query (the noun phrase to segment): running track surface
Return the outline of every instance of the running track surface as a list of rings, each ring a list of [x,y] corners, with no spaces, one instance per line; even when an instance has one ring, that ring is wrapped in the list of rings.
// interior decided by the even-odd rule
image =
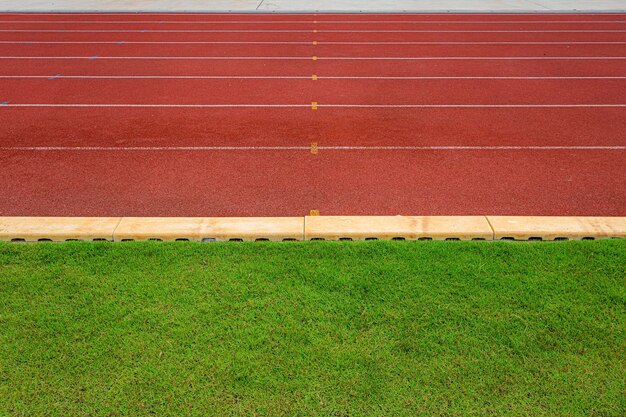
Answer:
[[[0,14],[0,215],[141,216],[301,216],[318,209],[322,215],[565,215],[626,216],[626,14],[444,14],[287,14]]]

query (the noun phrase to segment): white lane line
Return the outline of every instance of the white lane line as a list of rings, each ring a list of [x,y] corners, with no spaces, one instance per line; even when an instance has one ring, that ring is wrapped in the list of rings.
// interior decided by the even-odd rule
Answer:
[[[173,76],[147,75],[134,75],[130,76],[120,75],[106,75],[102,76],[96,75],[57,75],[54,79],[304,79],[311,80],[311,75],[305,76],[256,76],[258,75],[246,76],[229,75],[219,76],[195,76],[191,75]],[[0,79],[40,79],[44,78],[49,79],[52,75],[0,75]],[[317,77],[320,78],[332,78],[330,77]],[[620,78],[626,78],[626,77],[617,77]]]
[[[568,11],[552,12],[547,10],[539,12],[535,11],[511,13],[497,13],[489,12],[485,13],[475,12],[410,12],[387,12],[383,11],[365,12],[285,12],[290,16],[308,16],[312,17],[335,16],[376,16],[380,17],[397,16],[405,17],[410,16],[434,17],[441,16],[461,16],[465,17],[482,16],[492,17],[497,16],[531,17],[546,15],[566,17],[577,17],[600,16],[626,16],[626,11],[592,12],[574,12]],[[95,12],[87,10],[79,10],[70,12],[40,11],[10,11],[0,12],[3,16],[78,16],[122,16],[126,17],[145,16],[157,16],[161,17],[174,16],[227,16],[264,17],[260,21],[265,21],[265,17],[275,15],[277,13],[264,11],[256,12],[236,11],[225,13],[218,11],[205,10],[192,12],[174,12],[149,10],[145,11],[131,11]],[[521,22],[536,21],[532,20],[520,20]],[[588,20],[576,20],[580,21],[590,21]]]
[[[1,151],[227,151],[300,150],[310,151],[311,146],[130,146],[126,147],[122,146],[105,147],[101,146],[18,146],[10,146],[8,147],[0,147]],[[431,150],[435,151],[500,150],[562,150],[585,151],[589,150],[620,151],[626,150],[626,146],[318,146],[318,150],[361,150],[368,151],[373,150],[412,151]]]
[[[626,107],[626,104],[319,104],[318,102],[317,107],[336,107],[340,108],[344,107],[349,108],[557,108],[600,107]]]
[[[318,146],[318,149],[327,150],[626,150],[626,146]]]
[[[28,108],[48,107],[55,108],[98,108],[102,107],[125,108],[311,108],[311,104],[192,104],[135,104],[112,103],[110,104],[102,103],[21,103],[1,102],[0,109],[9,107]],[[315,105],[319,108],[327,107],[330,108],[625,108],[626,104],[617,103],[615,104],[596,104],[592,103],[588,104],[318,104]]]
[[[58,107],[65,108],[78,107],[76,108],[107,107],[134,108],[297,108],[302,107],[307,108],[311,108],[311,104],[224,104],[110,104],[96,103],[92,104],[80,103],[17,103],[4,102],[0,104],[0,109],[4,107]]]
[[[261,24],[310,24],[314,21],[318,24],[431,24],[435,25],[448,24],[558,24],[603,24],[605,23],[612,24],[616,23],[621,24],[626,23],[626,20],[598,20],[592,21],[570,20],[536,20],[530,21],[508,20],[495,21],[483,20],[472,21],[460,20],[442,20],[438,21],[428,20],[319,20],[319,17],[312,17],[308,20],[261,20],[257,21],[247,20],[211,20],[197,21],[189,20],[185,21],[181,20],[113,20],[106,21],[102,20],[0,20],[0,23],[19,24],[158,24]]]
[[[302,79],[311,80],[311,75],[293,76],[269,76],[251,75],[247,76],[233,75],[218,75],[214,76],[190,75],[78,75],[52,75],[0,75],[0,79],[49,79],[53,76],[57,79]],[[593,79],[626,79],[626,76],[329,76],[317,75],[317,79],[376,80],[445,80],[449,79],[460,80],[570,80]]]
[[[626,56],[520,56],[496,57],[484,56],[486,57],[469,56],[465,57],[461,56],[448,57],[444,56],[440,57],[330,57],[318,56],[317,60],[593,60],[616,59],[626,59]]]
[[[292,42],[286,41],[32,41],[25,40],[21,41],[0,41],[0,44],[18,44],[22,45],[27,44],[37,45],[42,44],[111,44],[124,45],[129,44],[172,45],[219,45],[223,44],[228,45],[257,45],[261,44],[274,45],[312,45],[311,41],[296,41]],[[317,41],[317,45],[624,45],[626,42],[614,41],[591,41],[571,42],[567,41],[543,42],[517,42],[513,41],[491,42],[413,42],[409,41],[405,42],[345,42]]]
[[[155,30],[151,29],[135,30],[100,29],[102,30],[62,29],[2,29],[0,32],[7,33],[114,33],[312,33],[312,30],[303,29],[281,30],[274,29],[270,30],[230,30],[226,29],[204,30]],[[334,30],[320,29],[315,33],[625,33],[626,30],[520,30]]]
[[[311,60],[312,56],[0,56],[0,59],[32,59],[95,60],[105,59],[108,60]],[[405,60],[409,61],[430,60],[625,60],[626,56],[510,56],[506,57],[486,56],[447,56],[425,57],[333,57],[316,56],[315,60]]]

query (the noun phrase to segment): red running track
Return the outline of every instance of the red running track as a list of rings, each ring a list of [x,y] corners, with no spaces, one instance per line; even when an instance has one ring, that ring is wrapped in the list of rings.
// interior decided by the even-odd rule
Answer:
[[[626,215],[626,18],[625,14],[491,14],[487,15],[423,14],[286,14],[33,14],[8,13],[0,16],[0,215],[151,216],[301,216],[315,209],[326,215]]]

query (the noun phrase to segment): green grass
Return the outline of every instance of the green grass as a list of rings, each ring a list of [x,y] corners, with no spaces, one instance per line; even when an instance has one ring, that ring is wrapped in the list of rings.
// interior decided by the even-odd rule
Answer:
[[[255,416],[413,416],[417,415],[626,416],[626,240],[607,241],[548,243],[430,242],[264,243],[132,243],[0,244],[0,416]]]

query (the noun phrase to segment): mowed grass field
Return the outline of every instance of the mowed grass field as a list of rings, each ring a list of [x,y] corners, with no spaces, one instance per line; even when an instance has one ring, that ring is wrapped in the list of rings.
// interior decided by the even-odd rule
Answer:
[[[172,243],[132,243],[0,244],[0,416],[414,416],[419,415],[626,416],[626,240],[608,241],[541,243],[444,242]]]

